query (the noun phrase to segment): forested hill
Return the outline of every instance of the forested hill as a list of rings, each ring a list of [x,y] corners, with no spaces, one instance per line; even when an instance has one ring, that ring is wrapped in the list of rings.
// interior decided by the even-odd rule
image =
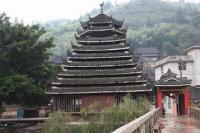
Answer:
[[[190,46],[195,45],[200,45],[200,5],[198,4],[180,3],[164,2],[157,0],[131,0],[128,3],[120,5],[112,5],[109,3],[105,4],[104,9],[106,13],[111,15],[115,18],[120,19],[124,19],[124,23],[129,27],[128,34],[127,38],[133,43],[130,43],[136,47],[148,47],[153,46],[158,48],[164,56],[169,55],[177,54],[181,54],[184,49]],[[51,22],[51,26],[48,22],[45,26],[48,31],[48,33],[42,38],[46,38],[51,36],[55,37],[56,48],[52,52],[57,55],[66,54],[66,49],[70,48],[71,40],[74,40],[74,34],[76,29],[80,27],[78,19],[73,21],[67,20],[65,24],[61,21],[55,21],[56,23]],[[92,17],[99,12],[99,9],[96,9],[89,13]],[[81,20],[85,20],[87,17],[87,15],[80,18]]]

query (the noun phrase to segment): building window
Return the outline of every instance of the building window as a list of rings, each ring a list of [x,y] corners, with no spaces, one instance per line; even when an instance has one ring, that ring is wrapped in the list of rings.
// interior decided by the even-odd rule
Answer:
[[[178,65],[178,69],[181,70],[186,70],[186,63],[181,63],[181,65]]]
[[[183,63],[182,66],[182,70],[186,70],[186,63]]]
[[[183,79],[188,80],[188,77],[183,77]]]
[[[82,105],[82,99],[75,99],[75,105],[79,105],[77,106]]]

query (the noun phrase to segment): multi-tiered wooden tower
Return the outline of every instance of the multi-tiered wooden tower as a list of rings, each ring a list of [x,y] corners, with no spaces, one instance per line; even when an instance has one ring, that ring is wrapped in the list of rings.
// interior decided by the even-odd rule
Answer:
[[[63,71],[58,73],[56,80],[52,81],[50,89],[46,91],[46,94],[51,95],[53,102],[53,107],[55,110],[60,109],[70,112],[79,112],[81,107],[86,107],[91,104],[95,102],[99,102],[103,106],[113,106],[114,104],[118,104],[121,100],[121,98],[129,93],[135,97],[141,96],[145,96],[150,94],[151,90],[146,87],[146,80],[142,76],[142,70],[141,66],[131,52],[129,47],[126,43],[126,33],[127,29],[122,26],[123,21],[119,21],[103,13],[102,6],[101,4],[101,13],[92,18],[90,16],[88,22],[81,22],[82,29],[78,31],[77,35],[75,36],[77,43],[72,43],[72,55],[68,57],[66,62],[63,63],[62,68]]]

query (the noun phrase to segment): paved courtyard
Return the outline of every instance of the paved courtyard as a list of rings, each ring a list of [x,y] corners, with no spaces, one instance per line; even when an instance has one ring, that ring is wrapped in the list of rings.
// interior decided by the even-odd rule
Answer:
[[[171,116],[167,115],[169,116],[165,116],[161,118],[160,117],[160,121],[162,125],[162,133],[200,133],[200,121],[195,120],[187,116]]]

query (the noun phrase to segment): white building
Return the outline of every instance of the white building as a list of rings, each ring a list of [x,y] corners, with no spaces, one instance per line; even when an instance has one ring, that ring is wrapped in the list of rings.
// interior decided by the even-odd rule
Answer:
[[[184,51],[185,55],[177,56],[169,56],[156,62],[154,68],[155,66],[155,80],[158,81],[162,75],[168,71],[169,68],[173,73],[177,74],[177,77],[181,77],[181,73],[179,69],[179,64],[181,61],[182,67],[182,77],[184,78],[188,78],[186,79],[191,80],[191,85],[193,86],[200,86],[200,46],[192,46]],[[177,115],[176,113],[177,107],[177,103],[178,103],[177,99],[170,98],[169,96],[165,96],[162,102],[166,114],[172,114]],[[190,90],[191,96],[194,95],[194,94],[199,92],[198,89],[194,90]],[[169,95],[172,96],[173,94],[173,93]],[[197,88],[199,87],[195,87]],[[196,96],[198,97],[200,96]],[[198,99],[200,98],[196,98]]]
[[[192,46],[184,51],[185,53],[185,55],[179,56],[169,56],[163,59],[156,62],[154,68],[155,66],[155,79],[156,81],[160,79],[161,75],[167,72],[169,68],[170,68],[172,72],[177,74],[177,77],[180,77],[179,63],[181,59],[182,65],[182,77],[186,78],[189,80],[191,80],[191,85],[194,86],[200,86],[200,46]]]

